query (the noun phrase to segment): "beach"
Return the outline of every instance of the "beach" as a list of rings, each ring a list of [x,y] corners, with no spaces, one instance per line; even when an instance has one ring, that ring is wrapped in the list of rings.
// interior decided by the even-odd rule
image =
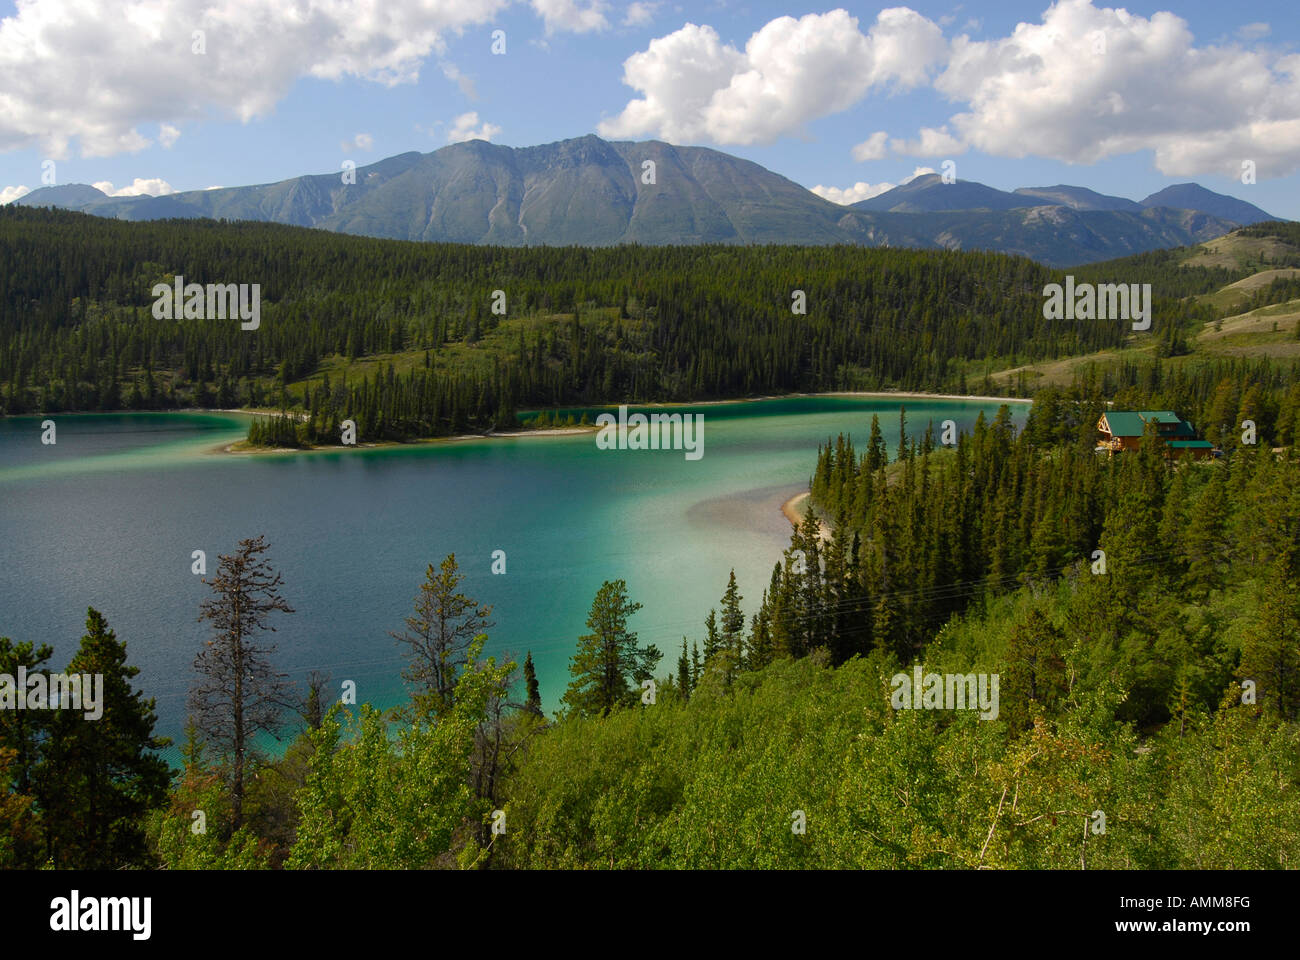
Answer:
[[[390,448],[415,445],[445,443],[473,440],[569,436],[593,432],[599,429],[593,425],[589,427],[570,427],[502,432],[491,432],[484,434],[468,434],[446,437],[420,438],[404,441],[363,442],[352,445],[324,445],[309,447],[239,447],[242,441],[214,446],[207,453],[255,456],[270,454],[295,454]],[[260,415],[252,411],[223,411],[224,412]]]
[[[805,491],[790,498],[782,504],[781,511],[791,524],[797,527],[803,522],[806,509],[806,502],[810,496],[809,492]],[[832,532],[830,527],[824,520],[820,522],[821,539],[828,542],[831,538]]]
[[[967,401],[1029,404],[1031,399],[973,395],[880,391],[832,391],[821,393],[798,393],[724,400],[672,403],[632,403],[595,405],[593,409],[616,409],[621,405],[643,409],[711,406],[750,403],[795,398],[836,397]],[[382,448],[418,444],[473,440],[547,436],[567,436],[597,431],[598,426],[582,426],[458,435],[453,437],[423,438],[406,441],[384,441],[376,443],[360,443],[346,447],[334,445],[297,448],[239,448],[239,443],[220,445],[213,448],[208,452],[241,455],[256,455]],[[234,409],[230,410],[194,410],[186,412],[216,412],[260,416],[274,415],[276,411]],[[796,524],[802,519],[791,505],[801,498],[796,497],[783,506],[783,513]],[[298,414],[299,419],[305,419],[306,414]]]

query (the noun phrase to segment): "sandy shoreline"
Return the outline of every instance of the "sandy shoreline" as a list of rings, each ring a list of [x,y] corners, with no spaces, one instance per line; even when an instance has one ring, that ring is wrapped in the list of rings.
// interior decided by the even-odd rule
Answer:
[[[806,508],[806,502],[810,495],[807,490],[790,498],[782,504],[781,511],[793,526],[797,527],[801,525],[804,519]],[[832,532],[828,524],[824,521],[819,521],[821,539],[828,542],[831,538]]]
[[[571,427],[504,432],[492,432],[484,434],[468,434],[445,437],[421,438],[403,441],[361,442],[350,446],[334,445],[294,448],[276,448],[262,447],[235,449],[237,443],[216,445],[205,452],[215,454],[231,454],[239,456],[257,456],[271,454],[302,454],[372,449],[396,448],[474,440],[568,436],[593,432],[598,428],[593,427]],[[226,412],[249,413],[251,411],[221,411]]]
[[[594,405],[591,409],[616,409],[621,405],[643,409],[689,407],[751,403],[794,398],[836,397],[899,399],[940,399],[981,402],[1016,403],[1032,403],[1031,399],[989,396],[887,391],[834,391],[821,393],[797,393],[725,400],[661,403],[634,403]],[[598,427],[593,424],[588,426],[470,434],[439,438],[423,438],[407,441],[386,441],[378,443],[358,443],[355,447],[327,446],[303,448],[248,448],[236,450],[233,444],[217,446],[209,452],[243,455],[258,455],[280,453],[305,453],[354,449],[371,449],[419,444],[519,437],[566,436],[596,431]],[[230,413],[261,416],[274,415],[276,411],[235,409],[199,410],[189,409],[176,412],[209,413]],[[795,525],[802,519],[792,512],[797,497],[783,506],[783,512]],[[300,419],[305,419],[305,414],[299,414]]]
[[[803,504],[809,496],[809,492],[805,491],[786,500],[781,506],[781,510],[784,515],[793,525],[797,526],[802,522],[804,514]]]

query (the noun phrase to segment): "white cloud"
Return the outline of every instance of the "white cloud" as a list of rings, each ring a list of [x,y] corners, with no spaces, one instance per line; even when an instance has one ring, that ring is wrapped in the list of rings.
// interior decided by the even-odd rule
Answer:
[[[608,5],[602,0],[590,0],[586,3],[580,3],[575,0],[530,0],[531,5],[536,13],[543,18],[547,35],[562,31],[568,31],[580,33],[601,30],[609,26],[604,12]]]
[[[373,147],[373,138],[371,134],[367,133],[357,133],[351,139],[340,142],[340,146],[343,152],[348,153],[354,149],[364,151],[370,151]]]
[[[1247,41],[1252,41],[1260,39],[1267,36],[1271,33],[1271,25],[1261,22],[1254,22],[1243,26],[1237,29],[1236,34],[1240,39]]]
[[[855,161],[860,162],[884,159],[887,153],[887,144],[888,136],[885,131],[876,131],[867,140],[855,145],[852,149],[852,156]]]
[[[6,186],[0,189],[0,206],[5,205],[31,192],[29,188],[20,184],[19,186]]]
[[[512,0],[294,0],[127,0],[109,5],[98,0],[18,0],[13,14],[0,20],[0,151],[32,148],[59,160],[75,149],[83,156],[104,156],[146,148],[151,142],[141,129],[224,113],[244,121],[267,116],[300,77],[334,80],[358,78],[389,85],[414,81],[429,54],[443,55],[446,36],[473,25],[490,23]],[[589,8],[544,0],[535,0],[549,30],[593,28]],[[193,54],[195,30],[204,30],[204,54]]]
[[[1087,0],[1057,0],[1038,24],[1020,23],[1008,37],[989,41],[953,40],[948,66],[934,83],[937,91],[969,108],[948,120],[955,136],[968,146],[1001,157],[1043,156],[1074,163],[1094,163],[1113,156],[1151,149],[1157,170],[1169,176],[1190,176],[1217,173],[1240,176],[1242,160],[1255,160],[1259,178],[1285,176],[1300,168],[1300,56],[1232,44],[1196,46],[1187,23],[1173,13],[1157,12],[1147,19],[1122,9],[1096,8]]]
[[[638,0],[628,5],[623,22],[624,26],[643,26],[652,22],[655,12],[661,4],[657,2],[644,2]]]
[[[95,182],[91,185],[106,194],[115,197],[148,195],[156,197],[176,192],[169,183],[159,178],[136,178],[131,185],[115,190],[113,184],[108,181]]]
[[[964,153],[967,148],[961,141],[950,135],[946,126],[938,128],[921,127],[919,140],[911,140],[891,139],[891,146],[894,152],[905,155],[923,157],[949,156]]]
[[[858,20],[842,10],[772,20],[748,39],[743,52],[723,42],[712,27],[688,23],[678,31],[655,39],[624,62],[624,83],[642,93],[616,117],[597,126],[601,135],[622,137],[652,134],[677,143],[706,139],[723,144],[769,143],[784,135],[798,133],[809,121],[849,108],[873,88],[907,89],[925,82],[933,65],[942,59],[946,46],[938,25],[905,7],[882,10],[866,35],[858,30]]]
[[[490,141],[492,137],[502,132],[502,127],[485,121],[480,126],[479,113],[471,111],[458,116],[455,120],[452,128],[448,135],[448,142],[453,143],[479,139]]]
[[[811,192],[832,202],[844,205],[850,204],[875,197],[894,188],[895,184],[884,182],[875,185],[859,181],[851,187],[843,189],[818,185],[811,188]]]
[[[181,131],[176,127],[167,123],[160,124],[159,142],[166,150],[174,145],[181,136]]]
[[[725,88],[733,76],[741,71],[745,57],[733,48],[723,44],[713,28],[688,24],[672,34],[652,40],[646,51],[634,54],[624,62],[624,83],[645,92],[645,98],[629,102],[619,117],[598,125],[598,131],[605,136],[631,136],[654,133],[670,141],[689,141],[709,136],[705,114],[716,91]]]
[[[912,174],[902,179],[899,184],[888,182],[873,184],[859,181],[851,187],[843,189],[818,185],[811,188],[811,192],[837,204],[846,205],[862,201],[883,194],[899,185],[908,183],[919,176],[936,173],[934,169],[927,167],[916,167]]]

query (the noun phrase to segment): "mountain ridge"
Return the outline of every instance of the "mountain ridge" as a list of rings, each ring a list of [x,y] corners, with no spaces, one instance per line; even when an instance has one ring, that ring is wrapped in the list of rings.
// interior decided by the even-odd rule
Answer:
[[[1070,265],[1211,239],[1244,224],[1215,210],[1258,219],[1275,219],[1250,204],[1191,185],[1176,185],[1138,203],[1067,185],[1002,191],[970,180],[944,184],[938,175],[923,176],[865,201],[841,207],[757,163],[706,147],[680,146],[660,141],[607,141],[591,135],[518,149],[475,139],[426,153],[410,151],[340,172],[310,174],[270,183],[179,192],[162,196],[111,197],[85,184],[38,189],[15,202],[27,206],[53,206],[128,220],[207,217],[217,219],[268,221],[382,238],[503,245],[605,246],[624,242],[652,245],[709,243],[900,246],[928,249],[987,249],[1028,256],[1050,265]],[[1164,195],[1215,209],[1179,208],[1155,200]]]

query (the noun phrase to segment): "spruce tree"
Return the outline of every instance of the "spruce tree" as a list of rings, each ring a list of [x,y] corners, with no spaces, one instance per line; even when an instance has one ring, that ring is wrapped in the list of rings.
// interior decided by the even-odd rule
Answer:
[[[579,638],[577,652],[570,662],[572,679],[563,698],[570,711],[581,716],[608,715],[615,707],[632,705],[640,692],[636,686],[653,676],[653,671],[662,655],[654,645],[638,647],[636,633],[628,630],[628,619],[643,606],[629,600],[625,580],[604,581],[596,595],[586,623],[591,632]]]
[[[751,619],[750,636],[744,665],[751,670],[760,670],[772,661],[772,647],[767,596],[765,592],[758,611]]]
[[[743,633],[745,625],[745,618],[739,602],[744,599],[739,593],[733,568],[729,575],[729,581],[721,601],[722,610],[720,643],[724,649],[730,651],[735,661],[739,663],[742,653]]]
[[[1300,714],[1300,585],[1295,578],[1288,558],[1282,557],[1275,562],[1264,587],[1256,627],[1246,638],[1237,675],[1242,680],[1249,679],[1255,681],[1258,701],[1268,715],[1284,720],[1295,720]]]
[[[526,656],[524,667],[524,674],[526,693],[525,709],[539,717],[543,716],[539,685],[530,650]]]
[[[41,795],[46,836],[46,855],[55,867],[82,870],[98,870],[151,866],[143,825],[144,814],[164,802],[171,773],[165,761],[154,752],[171,742],[153,735],[156,719],[154,701],[133,690],[131,681],[140,669],[127,664],[126,642],[119,641],[100,612],[92,608],[87,611],[86,632],[65,673],[90,676],[101,693],[97,717],[87,718],[85,710],[60,709],[54,718],[49,739],[43,747]]]
[[[1201,597],[1222,585],[1221,569],[1227,560],[1226,522],[1227,518],[1227,493],[1222,470],[1215,468],[1211,481],[1202,491],[1182,539],[1187,559],[1187,578],[1189,585]]]
[[[313,670],[309,675],[306,682],[307,689],[302,701],[302,705],[299,711],[301,716],[309,730],[319,730],[323,721],[325,710],[325,700],[324,691],[330,682],[329,677],[319,671]]]
[[[683,636],[680,655],[677,666],[677,679],[678,685],[684,699],[688,699],[692,685],[691,669],[687,653],[686,638]]]
[[[711,609],[705,621],[706,635],[704,645],[704,659],[706,663],[712,659],[720,649],[722,644],[718,628],[716,609]]]
[[[799,581],[798,618],[792,627],[796,645],[796,655],[802,655],[816,648],[828,645],[828,625],[826,617],[827,612],[822,575],[822,551],[821,524],[810,509],[805,516],[799,531],[799,543],[804,555],[804,568]]]
[[[463,579],[453,553],[446,556],[436,570],[432,564],[428,565],[425,578],[414,601],[414,614],[405,618],[405,631],[389,631],[392,637],[407,647],[407,664],[401,676],[413,685],[412,698],[416,713],[423,716],[436,715],[450,706],[461,669],[467,662],[467,652],[476,637],[495,625],[489,619],[492,606],[479,606],[477,601],[460,592],[458,588]]]
[[[868,472],[872,474],[884,467],[888,461],[887,449],[880,426],[878,415],[873,414],[868,449],[866,457],[866,464]]]

